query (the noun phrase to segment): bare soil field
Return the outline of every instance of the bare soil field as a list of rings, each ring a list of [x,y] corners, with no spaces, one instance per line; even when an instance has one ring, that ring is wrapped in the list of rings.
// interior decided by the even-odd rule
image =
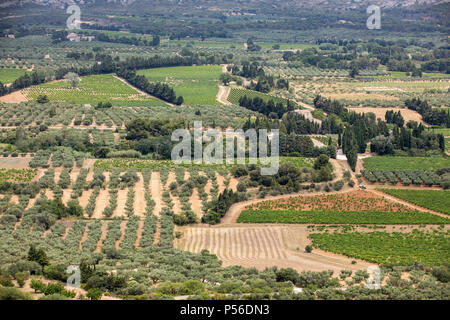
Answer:
[[[0,102],[7,103],[18,103],[28,101],[27,97],[20,91],[16,91],[11,93],[0,97]]]
[[[390,101],[399,100],[399,98],[397,97],[383,94],[375,93],[363,93],[356,92],[352,93],[346,93],[330,94],[332,93],[325,94],[326,98],[335,100],[339,100],[343,99],[348,100],[381,100]]]
[[[101,252],[101,247],[103,243],[103,242],[106,238],[107,233],[108,229],[108,222],[106,221],[102,221],[102,225],[101,230],[102,232],[99,240],[97,244],[97,246],[94,252]]]
[[[199,196],[198,189],[196,188],[194,188],[193,192],[189,200],[189,201],[191,204],[192,211],[194,212],[198,219],[199,220],[200,220],[203,214],[202,209],[202,204],[201,200]]]
[[[137,239],[136,237],[135,246],[136,248],[140,247],[140,240],[141,242],[142,235],[144,228],[144,220],[142,219],[141,218],[138,222]]]
[[[304,247],[310,242],[307,238],[308,232],[306,226],[264,225],[229,225],[229,226],[201,227],[190,227],[180,228],[184,236],[176,242],[176,247],[183,250],[197,252],[206,249],[215,254],[223,261],[224,266],[239,265],[246,267],[255,267],[260,270],[267,267],[276,266],[280,268],[293,268],[299,271],[306,270],[318,271],[331,270],[338,271],[344,269],[356,270],[366,268],[369,264],[361,261],[356,264],[351,264],[351,259],[337,255],[333,255],[315,250],[311,253],[304,253]]]
[[[126,217],[125,212],[125,205],[127,198],[127,196],[128,188],[122,190],[120,189],[118,190],[117,197],[117,206],[112,216],[113,217]]]
[[[152,172],[151,176],[150,185],[149,185],[151,192],[152,198],[155,202],[155,204],[153,212],[154,215],[159,216],[160,212],[162,208],[162,187],[159,172]]]
[[[31,161],[32,157],[28,155],[24,157],[9,157],[5,158],[5,157],[0,158],[0,168],[13,169],[22,169],[29,168],[29,162]]]
[[[134,189],[135,193],[133,208],[134,206],[134,214],[140,217],[144,217],[145,209],[146,205],[145,200],[145,191],[142,174],[138,173],[139,180],[140,181],[136,182]]]
[[[405,123],[411,120],[414,121],[420,122],[426,125],[422,120],[422,116],[418,113],[415,111],[404,108],[386,108],[358,107],[356,108],[352,107],[348,107],[349,111],[354,111],[358,113],[367,113],[371,112],[375,114],[377,118],[381,118],[385,121],[385,115],[387,111],[392,110],[396,112],[400,111],[403,118],[404,118],[405,122]]]

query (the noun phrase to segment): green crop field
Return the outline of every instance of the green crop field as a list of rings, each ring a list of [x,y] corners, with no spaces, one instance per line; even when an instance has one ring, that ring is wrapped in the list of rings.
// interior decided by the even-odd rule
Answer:
[[[440,190],[416,190],[394,189],[388,189],[380,188],[378,190],[420,206],[426,208],[440,212],[445,213],[450,215],[450,191]]]
[[[114,159],[100,159],[96,161],[94,167],[100,169],[109,171],[114,168],[118,168],[125,171],[132,168],[141,171],[144,169],[151,169],[155,171],[166,168],[187,167],[192,167],[202,169],[202,168],[223,169],[229,169],[237,164],[225,164],[225,159],[223,164],[176,164],[169,160],[148,160],[138,159],[116,158]],[[280,164],[286,163],[288,162],[293,164],[299,168],[313,168],[313,158],[291,157],[280,157]],[[245,160],[247,164],[250,159],[247,158]],[[260,164],[259,160],[256,161]]]
[[[436,170],[442,168],[450,167],[450,157],[403,157],[383,156],[380,157],[370,157],[363,160],[364,164],[364,168],[368,170]]]
[[[415,230],[410,233],[397,233],[378,232],[362,233],[358,232],[340,233],[315,233],[308,236],[312,239],[313,246],[324,250],[345,255],[352,258],[357,258],[380,264],[389,263],[398,263],[402,265],[407,265],[417,262],[434,266],[450,262],[450,241],[448,236],[448,232],[434,232],[434,233]]]
[[[3,84],[10,83],[11,83],[18,78],[23,75],[27,72],[25,69],[18,69],[4,68],[0,68],[0,82],[5,83]]]
[[[177,96],[183,96],[185,105],[222,105],[216,101],[216,96],[218,92],[218,88],[219,78],[222,72],[222,66],[182,66],[180,67],[174,67],[150,69],[138,71],[137,74],[146,76],[151,82],[163,82],[168,84],[174,88]]]
[[[182,45],[182,46],[191,45],[197,48],[212,48],[227,49],[240,47],[241,48],[243,47],[243,43],[238,43],[227,41],[210,41],[188,40],[170,40],[169,42],[163,43],[165,44],[167,43],[168,46],[172,46],[174,47]]]
[[[290,43],[285,43],[265,42],[257,42],[256,44],[262,48],[263,49],[272,49],[274,45],[278,45],[281,47],[277,50],[282,50],[299,49],[301,50],[309,48],[314,48],[318,49],[319,47],[318,45],[314,44],[310,44]]]
[[[38,170],[34,169],[10,169],[0,168],[0,182],[6,181],[15,182],[30,182],[35,176]]]
[[[435,133],[439,133],[443,135],[445,136],[443,137],[450,137],[450,128],[433,128],[429,129],[429,131]]]
[[[370,211],[355,212],[347,211],[308,211],[286,210],[245,210],[239,215],[238,222],[247,223],[299,223],[307,224],[311,223],[324,224],[401,224],[450,223],[450,220],[430,214],[416,211],[412,212],[392,212]]]
[[[229,101],[234,104],[239,105],[239,100],[241,97],[246,96],[249,98],[253,98],[258,97],[264,100],[265,101],[272,100],[276,103],[280,102],[286,104],[287,100],[282,98],[266,94],[251,90],[235,88],[232,88],[229,95],[228,100]]]
[[[113,76],[113,74],[106,74],[104,75],[95,75],[83,77],[82,76],[77,88],[72,88],[68,82],[62,81],[47,83],[32,87],[24,90],[28,98],[35,99],[40,95],[47,95],[50,101],[61,102],[88,103],[93,105],[99,102],[103,102],[110,101],[113,105],[124,106],[153,106],[164,105],[164,103],[154,98],[140,94],[133,88]]]

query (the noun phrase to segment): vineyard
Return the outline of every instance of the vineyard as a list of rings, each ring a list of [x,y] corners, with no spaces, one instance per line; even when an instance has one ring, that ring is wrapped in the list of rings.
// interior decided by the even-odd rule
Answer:
[[[273,210],[244,210],[238,218],[238,222],[247,223],[292,223],[315,224],[435,224],[450,223],[448,219],[443,218],[430,214],[417,211],[408,213],[402,212],[366,211],[333,211],[329,210],[319,211]]]
[[[361,190],[337,194],[330,194],[311,196],[292,196],[287,199],[262,201],[246,208],[249,210],[259,211],[272,210],[278,210],[283,211],[287,210],[308,211],[324,211],[329,210],[345,212],[346,211],[369,211],[392,212],[410,212],[411,210],[405,206],[388,200],[380,196],[374,194],[368,191]]]
[[[60,81],[42,84],[24,90],[24,94],[30,99],[35,100],[41,95],[45,95],[53,102],[64,102],[94,104],[101,102],[110,102],[114,105],[125,106],[157,106],[165,104],[154,98],[141,94],[115,77],[111,74],[96,75],[81,77],[81,80],[76,88],[71,87],[71,83],[64,81]]]
[[[437,216],[424,212],[415,211],[404,205],[396,203],[366,191],[354,191],[349,193],[313,196],[297,197],[291,197],[287,199],[263,201],[248,207],[239,215],[238,222],[245,223],[284,223],[339,224],[433,224],[448,223],[448,219]]]
[[[37,173],[37,169],[10,169],[0,168],[0,182],[1,182],[5,181],[18,183],[23,182],[29,182],[35,177]]]
[[[392,264],[409,265],[415,262],[419,262],[429,265],[438,265],[446,263],[450,260],[450,243],[448,239],[448,232],[441,231],[431,232],[415,230],[410,233],[369,232],[369,233],[354,232],[338,233],[340,232],[328,233],[316,233],[310,235],[314,247],[319,248],[323,250],[341,254],[351,258],[356,258],[379,264]]]
[[[393,189],[389,189],[381,188],[377,189],[383,192],[393,196],[407,201],[416,205],[436,211],[448,214],[450,215],[450,191],[440,190],[415,190]]]

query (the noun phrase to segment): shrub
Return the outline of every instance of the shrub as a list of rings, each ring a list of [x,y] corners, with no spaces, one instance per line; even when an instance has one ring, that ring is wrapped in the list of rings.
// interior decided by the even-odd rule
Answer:
[[[26,292],[24,292],[16,288],[0,288],[0,300],[33,300],[33,298],[31,294]]]
[[[335,191],[339,191],[343,188],[344,184],[344,181],[342,180],[338,180],[340,181],[336,181],[333,186],[333,187]]]
[[[4,287],[14,287],[11,276],[7,275],[3,275],[1,276],[0,277],[0,285]]]
[[[58,293],[54,293],[56,294],[45,295],[39,298],[39,300],[71,300],[70,298],[64,295]]]
[[[103,294],[103,291],[100,289],[96,288],[93,288],[89,289],[86,295],[89,299],[94,300],[99,300]]]
[[[18,284],[21,288],[24,286],[26,280],[29,278],[30,274],[29,272],[18,272],[15,274],[15,278]]]
[[[276,272],[276,281],[279,282],[283,282],[290,281],[294,284],[296,284],[297,283],[299,279],[299,275],[297,271],[291,268],[283,268]]]
[[[240,192],[246,192],[247,190],[247,189],[246,185],[244,181],[240,181],[237,185],[237,191]]]

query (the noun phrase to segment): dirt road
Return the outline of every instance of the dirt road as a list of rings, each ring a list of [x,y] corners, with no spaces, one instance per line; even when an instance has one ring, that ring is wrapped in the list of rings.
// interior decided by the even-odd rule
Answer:
[[[231,88],[227,86],[219,85],[219,90],[216,97],[216,100],[221,103],[225,105],[231,105],[232,103],[227,100],[231,90]]]

